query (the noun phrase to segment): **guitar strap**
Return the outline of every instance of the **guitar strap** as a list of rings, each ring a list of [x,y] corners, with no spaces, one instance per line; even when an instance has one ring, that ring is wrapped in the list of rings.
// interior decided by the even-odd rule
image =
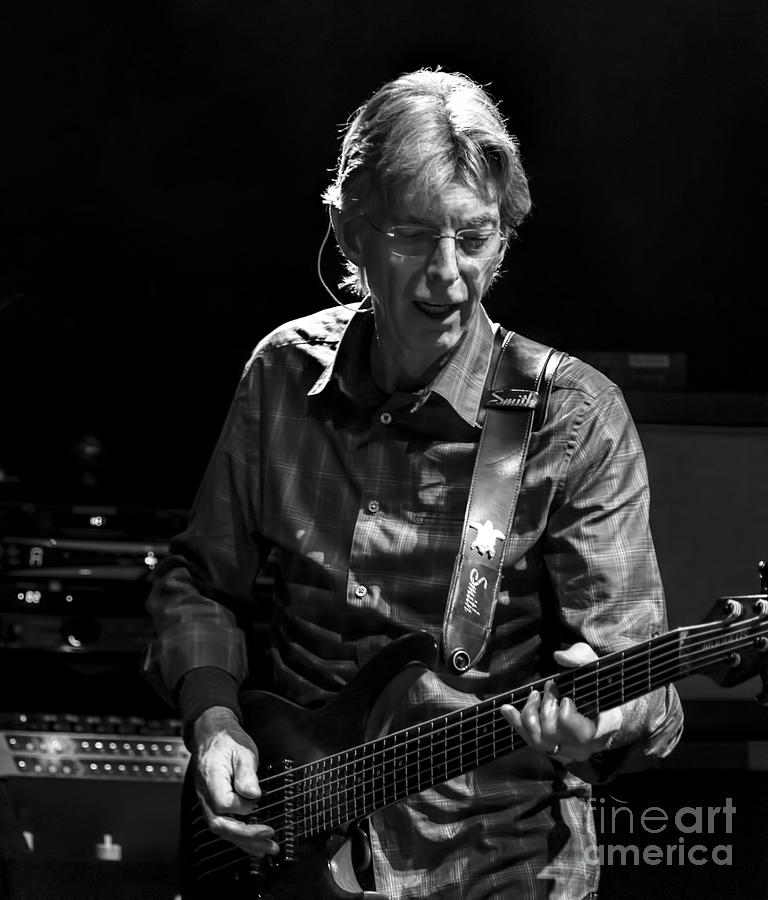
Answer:
[[[460,674],[476,664],[483,654],[491,632],[504,558],[512,543],[512,525],[531,434],[543,422],[555,373],[565,354],[501,328],[496,331],[493,358],[497,360],[484,400],[485,414],[465,515],[461,546],[455,563],[443,625],[443,656],[452,670]]]

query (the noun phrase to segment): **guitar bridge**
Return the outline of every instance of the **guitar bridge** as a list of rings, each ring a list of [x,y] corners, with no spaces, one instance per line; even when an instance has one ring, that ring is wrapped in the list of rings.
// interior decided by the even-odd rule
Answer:
[[[296,836],[294,815],[295,811],[294,807],[295,795],[294,782],[295,770],[293,761],[289,759],[282,759],[281,764],[283,775],[283,820],[281,840],[282,855],[285,862],[293,862],[296,858]]]

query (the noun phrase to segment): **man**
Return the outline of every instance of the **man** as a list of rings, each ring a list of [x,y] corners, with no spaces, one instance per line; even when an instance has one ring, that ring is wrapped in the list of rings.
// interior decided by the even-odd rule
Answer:
[[[147,671],[181,709],[209,829],[258,858],[279,852],[270,825],[237,818],[258,808],[257,747],[239,723],[238,688],[249,669],[242,623],[254,601],[253,581],[269,547],[277,550],[271,653],[275,684],[285,697],[306,707],[328,700],[392,639],[419,629],[439,641],[483,418],[483,397],[497,330],[480,305],[531,202],[517,147],[489,95],[464,75],[419,70],[386,84],[350,119],[335,179],[325,196],[338,244],[349,265],[347,284],[363,296],[355,308],[339,306],[284,325],[261,342],[248,362],[185,532],[158,571],[149,606],[159,632],[148,656]],[[567,358],[557,371],[546,415],[531,441],[489,643],[476,665],[459,675],[441,657],[436,674],[425,672],[393,708],[392,728],[427,720],[464,702],[529,683],[561,666],[573,666],[648,638],[666,627],[664,601],[648,524],[647,476],[639,440],[618,388],[575,358]],[[588,898],[597,888],[589,782],[641,767],[670,752],[681,735],[682,717],[675,689],[663,688],[591,720],[549,682],[519,709],[507,705],[503,713],[528,746],[374,814],[370,827],[377,890],[392,898]]]

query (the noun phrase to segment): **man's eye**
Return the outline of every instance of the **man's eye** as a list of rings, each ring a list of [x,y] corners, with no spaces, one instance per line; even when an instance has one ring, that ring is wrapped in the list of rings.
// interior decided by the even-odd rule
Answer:
[[[404,239],[418,241],[425,240],[432,240],[434,235],[433,232],[427,229],[404,226],[393,229],[394,236]]]
[[[467,251],[475,251],[484,249],[489,243],[495,234],[490,232],[488,233],[463,233],[460,238],[462,247]]]

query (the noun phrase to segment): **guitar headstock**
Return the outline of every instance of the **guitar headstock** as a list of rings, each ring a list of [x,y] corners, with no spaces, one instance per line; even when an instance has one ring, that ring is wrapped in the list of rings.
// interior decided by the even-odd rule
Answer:
[[[760,577],[760,592],[752,594],[721,596],[704,622],[719,623],[720,627],[703,646],[708,650],[712,648],[720,651],[713,656],[714,664],[706,669],[706,674],[722,686],[731,687],[759,674],[764,684],[756,698],[761,705],[768,705],[768,584],[768,566],[762,560],[758,566]]]

